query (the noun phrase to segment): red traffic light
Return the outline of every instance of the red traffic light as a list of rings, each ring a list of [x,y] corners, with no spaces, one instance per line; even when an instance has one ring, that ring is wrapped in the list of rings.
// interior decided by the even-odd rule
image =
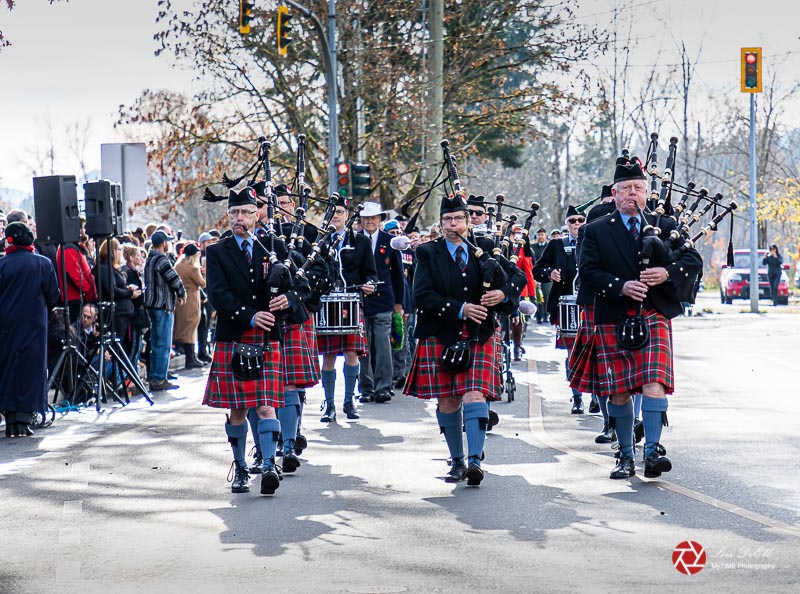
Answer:
[[[346,163],[341,162],[337,166],[337,171],[339,175],[344,175],[348,174],[349,170],[349,165]]]
[[[746,53],[745,58],[746,63],[749,64],[755,64],[757,60],[757,55],[754,53]]]

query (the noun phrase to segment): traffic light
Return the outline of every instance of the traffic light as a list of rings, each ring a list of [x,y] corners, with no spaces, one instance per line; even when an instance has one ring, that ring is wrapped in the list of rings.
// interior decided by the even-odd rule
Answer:
[[[342,197],[346,199],[350,199],[350,165],[345,162],[338,162],[336,169],[337,175],[336,192]]]
[[[741,48],[741,67],[742,71],[741,84],[741,91],[749,93],[758,93],[762,92],[762,48]]]
[[[240,34],[246,35],[250,33],[250,23],[253,19],[252,12],[254,8],[255,4],[254,0],[239,0],[239,28]]]
[[[288,45],[292,40],[288,38],[288,35],[291,31],[291,27],[288,26],[288,23],[291,18],[288,7],[284,5],[280,5],[277,10],[276,31],[277,48],[280,56],[287,56]]]
[[[353,164],[351,168],[352,192],[353,198],[361,198],[368,199],[371,193],[371,173],[369,164],[360,163],[358,164]]]

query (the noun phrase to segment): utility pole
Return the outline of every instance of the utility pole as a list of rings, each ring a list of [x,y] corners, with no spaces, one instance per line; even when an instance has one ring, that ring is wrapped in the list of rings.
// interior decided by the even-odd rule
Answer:
[[[431,115],[429,133],[427,134],[426,167],[427,176],[425,181],[429,184],[433,182],[439,169],[441,158],[441,152],[440,143],[443,137],[443,42],[444,0],[430,0],[429,35],[430,39],[429,81],[428,109]],[[438,191],[434,191],[433,195],[426,203],[421,214],[424,221],[428,224],[438,220]]]

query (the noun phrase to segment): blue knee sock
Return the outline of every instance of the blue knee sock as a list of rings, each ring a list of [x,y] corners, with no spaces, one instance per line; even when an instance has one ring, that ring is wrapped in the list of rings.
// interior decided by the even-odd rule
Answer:
[[[253,438],[255,448],[258,455],[262,454],[261,453],[261,449],[259,441],[258,430],[258,425],[259,419],[256,408],[249,408],[247,414],[247,420],[250,426],[251,433]]]
[[[350,365],[344,364],[344,387],[345,395],[344,400],[345,404],[353,401],[355,391],[356,383],[359,377],[360,368],[360,364]]]
[[[232,425],[226,422],[225,425],[225,430],[232,449],[234,459],[240,466],[247,467],[246,458],[245,460],[246,450],[247,424],[237,425]]]
[[[597,395],[599,405],[604,421],[604,425],[608,425],[609,421],[608,404],[608,396]]]
[[[298,389],[297,391],[299,399],[298,417],[297,426],[297,435],[301,434],[301,428],[302,418],[305,400],[305,389]]]
[[[642,393],[638,393],[633,395],[633,414],[636,419],[642,419],[642,401],[643,397]]]
[[[664,416],[668,407],[668,402],[667,398],[656,398],[644,397],[642,400],[642,419],[644,427],[645,437],[645,456],[649,455],[653,451],[660,440],[662,429],[664,422]]]
[[[622,457],[633,458],[633,403],[630,401],[622,405],[616,405],[609,402],[607,406],[609,417],[614,418],[617,438]]]
[[[463,421],[461,408],[452,413],[442,413],[437,409],[436,414],[441,433],[444,435],[450,455],[453,460],[460,459],[463,461],[464,453],[462,431]]]
[[[334,405],[334,398],[336,379],[336,371],[335,370],[322,370],[321,377],[326,403],[329,405]]]
[[[488,424],[488,414],[489,408],[487,402],[472,402],[463,405],[464,424],[466,429],[467,439],[468,461],[471,464],[476,464],[480,465],[480,459],[483,452],[484,443]]]
[[[274,459],[276,448],[277,440],[281,430],[280,422],[276,419],[259,419],[258,428],[258,433],[263,459],[263,468],[274,467]]]
[[[283,453],[291,452],[294,448],[294,443],[297,432],[299,413],[299,405],[300,401],[296,390],[286,390],[284,393],[284,407],[276,409],[277,416],[280,423],[283,442]]]

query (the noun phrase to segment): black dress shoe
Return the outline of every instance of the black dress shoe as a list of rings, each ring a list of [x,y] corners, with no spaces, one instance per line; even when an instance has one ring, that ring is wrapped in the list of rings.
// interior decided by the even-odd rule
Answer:
[[[210,364],[214,361],[211,357],[206,354],[200,354],[199,356],[198,354],[198,359],[202,362],[206,364]]]
[[[672,467],[671,461],[665,456],[659,454],[657,450],[655,450],[649,455],[645,457],[645,467],[644,474],[646,478],[658,478],[662,473],[671,471]]]
[[[471,463],[468,467],[466,473],[467,485],[472,486],[479,486],[485,476],[479,464],[475,463]]]
[[[254,457],[253,465],[247,470],[251,474],[260,474],[262,471],[263,459],[260,453],[257,453]]]
[[[275,466],[264,466],[262,469],[262,474],[260,490],[262,495],[273,495],[280,485],[280,478],[274,467]]]
[[[373,394],[364,393],[366,394],[361,394],[358,399],[360,403],[367,403],[374,402],[375,398]]]
[[[397,389],[401,389],[404,387],[406,378],[399,378],[393,381],[393,387]]]
[[[600,411],[600,409],[598,400],[593,396],[590,403],[589,409],[589,413],[593,414],[601,412]]]
[[[328,405],[323,415],[320,419],[320,422],[334,422],[336,418],[336,410],[334,405]]]
[[[453,461],[450,471],[447,473],[444,480],[448,483],[454,483],[463,481],[466,478],[467,468],[462,458]]]
[[[608,427],[608,425],[604,425],[603,431],[595,437],[595,443],[611,443],[616,441],[616,437],[615,430]]]
[[[571,414],[584,414],[584,409],[583,405],[582,398],[572,397],[572,403]]]
[[[391,401],[392,397],[390,393],[384,391],[379,393],[374,396],[374,402],[379,403],[385,403]]]
[[[231,481],[231,493],[249,493],[249,474],[247,468],[243,465],[239,465],[234,461],[231,470],[233,474],[232,480],[229,472],[229,481]]]
[[[635,476],[635,468],[634,459],[627,457],[620,457],[617,462],[617,464],[610,474],[610,479],[623,479]]]
[[[294,453],[293,450],[289,452],[284,452],[283,460],[282,469],[284,473],[292,473],[296,471],[300,466],[300,461]]]
[[[640,419],[636,418],[634,421],[633,433],[634,437],[634,443],[639,444],[644,437],[644,428],[643,423]]]
[[[499,416],[495,411],[490,409],[489,412],[488,422],[487,427],[487,431],[491,431],[493,427],[497,425],[500,421]]]
[[[308,447],[308,442],[305,436],[299,433],[298,433],[295,439],[294,444],[294,451],[297,456],[301,455],[304,450]]]
[[[343,411],[345,413],[348,420],[356,420],[360,418],[360,415],[358,414],[354,404],[351,402],[344,404]]]
[[[171,372],[168,371],[166,378],[168,380],[176,380],[180,378],[175,374]]]

